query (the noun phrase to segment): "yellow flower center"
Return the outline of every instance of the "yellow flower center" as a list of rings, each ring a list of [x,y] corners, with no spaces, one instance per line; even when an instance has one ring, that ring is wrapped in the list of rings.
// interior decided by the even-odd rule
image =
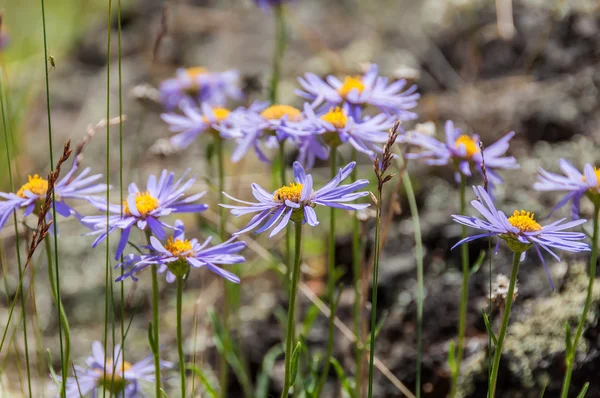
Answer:
[[[217,124],[222,122],[229,116],[230,112],[228,109],[224,108],[213,108],[212,111],[213,115],[216,120],[215,121]],[[210,120],[205,115],[203,118],[204,123],[210,123]]]
[[[295,182],[280,188],[275,192],[273,196],[273,200],[278,202],[283,203],[287,200],[292,202],[299,203],[301,199],[303,185]]]
[[[301,111],[291,106],[287,105],[272,105],[262,111],[260,115],[264,118],[268,120],[278,120],[284,117],[284,116],[288,116],[288,121],[295,121],[301,118]]]
[[[190,67],[192,68],[187,68],[186,71],[187,75],[192,79],[194,79],[201,75],[207,74],[208,72],[209,71],[205,68],[201,67]]]
[[[594,171],[596,178],[597,182],[597,186],[600,187],[600,171],[595,165],[594,167]],[[586,182],[586,178],[585,175],[582,175],[582,181],[585,182]]]
[[[347,122],[348,118],[342,109],[338,107],[334,108],[336,109],[332,109],[327,113],[321,117],[321,119],[332,124],[336,129],[341,129],[345,127]]]
[[[137,192],[135,200],[136,208],[140,215],[140,216],[144,217],[154,210],[158,208],[159,204],[158,199],[154,197],[147,191],[145,192]],[[127,216],[131,216],[132,214],[130,211],[127,200],[123,202],[124,212]]]
[[[94,372],[99,375],[98,384],[108,390],[115,394],[122,392],[126,385],[126,381],[123,377],[123,373],[131,368],[132,366],[129,362],[125,361],[119,366],[115,368],[112,359],[107,359],[106,362],[105,369],[95,369]],[[113,371],[115,372],[113,375]]]
[[[192,251],[192,243],[187,240],[183,240],[179,239],[175,240],[170,236],[165,246],[165,249],[170,252],[173,256],[178,257],[182,256],[182,254]]]
[[[534,214],[524,210],[519,211],[515,210],[512,216],[508,217],[508,222],[513,226],[517,228],[522,232],[533,232],[538,231],[542,229],[541,225],[534,220]]]
[[[354,89],[358,90],[359,93],[363,91],[365,87],[360,76],[356,76],[352,77],[347,75],[344,79],[342,86],[338,89],[338,93],[343,97],[345,97]]]
[[[471,157],[480,151],[477,141],[471,137],[467,135],[462,135],[457,138],[455,145],[456,145],[457,150],[461,145],[465,147],[466,153],[466,157]]]
[[[24,198],[26,198],[25,193],[27,190],[38,196],[43,197],[45,196],[48,188],[48,181],[42,178],[37,174],[32,177],[30,174],[28,177],[28,182],[21,187],[17,192],[17,196]]]

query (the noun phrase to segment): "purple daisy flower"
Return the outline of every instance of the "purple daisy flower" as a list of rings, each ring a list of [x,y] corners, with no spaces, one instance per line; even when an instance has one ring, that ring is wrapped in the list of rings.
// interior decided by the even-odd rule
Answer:
[[[590,164],[585,165],[583,174],[576,169],[573,165],[564,159],[559,159],[559,165],[565,176],[548,172],[541,168],[539,170],[538,180],[534,185],[534,189],[540,191],[568,191],[564,198],[560,201],[552,211],[552,213],[563,206],[570,201],[572,202],[571,213],[573,219],[578,219],[580,212],[580,201],[582,196],[588,194],[596,198],[600,193],[600,171]]]
[[[105,358],[103,345],[98,341],[94,341],[92,345],[92,355],[86,359],[87,368],[74,366],[74,376],[66,379],[66,398],[77,398],[91,394],[94,398],[103,388],[116,396],[124,398],[140,398],[145,397],[139,385],[140,381],[155,382],[153,355],[151,355],[134,364],[122,360],[121,345],[115,345],[112,357]],[[161,361],[161,368],[173,368],[171,362]],[[60,383],[61,378],[57,377]]]
[[[167,110],[171,110],[183,105],[196,106],[201,103],[206,103],[217,106],[224,106],[228,98],[238,100],[242,98],[243,94],[239,86],[239,75],[237,71],[233,70],[222,72],[210,72],[206,69],[201,67],[193,67],[185,69],[180,68],[176,72],[176,77],[167,80],[161,83],[160,88],[161,100]]]
[[[234,283],[240,283],[239,277],[219,267],[218,264],[237,264],[245,262],[245,258],[237,253],[246,247],[245,242],[230,240],[221,244],[207,248],[211,240],[211,236],[201,244],[195,239],[187,240],[185,236],[184,223],[178,219],[175,223],[174,235],[168,239],[165,245],[161,244],[159,240],[154,237],[150,238],[151,246],[147,246],[151,253],[143,255],[130,255],[122,264],[116,265],[130,269],[123,275],[115,280],[118,282],[128,277],[137,280],[134,274],[153,264],[159,265],[158,273],[166,273],[166,279],[170,284],[175,280],[177,275],[186,275],[190,267],[199,268],[205,267],[220,276]]]
[[[471,168],[472,164],[481,174],[482,155],[479,145],[479,137],[475,135],[471,136],[461,133],[460,129],[455,128],[454,123],[448,119],[445,125],[446,141],[442,142],[425,134],[415,131],[409,131],[403,139],[410,144],[422,148],[423,152],[406,154],[407,159],[418,159],[423,158],[428,165],[446,165],[450,162],[457,164],[459,172],[466,176],[471,176]],[[509,141],[516,133],[510,132],[499,140],[483,149],[483,156],[487,174],[491,183],[500,183],[503,181],[495,169],[517,169],[519,165],[513,156],[504,156],[509,147]],[[460,181],[460,176],[457,172],[456,178]]]
[[[163,170],[158,181],[154,175],[149,176],[146,187],[146,191],[140,191],[135,183],[129,184],[129,193],[126,201],[119,205],[110,204],[107,206],[106,201],[91,201],[101,211],[108,211],[114,214],[108,217],[108,227],[106,215],[84,217],[81,221],[95,230],[89,234],[100,234],[91,246],[95,247],[116,229],[121,229],[122,233],[117,248],[115,259],[119,258],[123,252],[128,240],[131,229],[135,224],[141,231],[149,227],[153,234],[160,239],[164,239],[165,235],[164,227],[173,228],[159,219],[172,213],[197,213],[205,210],[209,207],[204,204],[192,204],[205,195],[205,191],[185,197],[185,191],[195,183],[195,176],[182,183],[190,169],[188,169],[178,181],[174,181],[174,173]]]
[[[290,126],[287,130],[295,133],[297,144],[300,150],[299,159],[305,159],[307,168],[314,163],[314,158],[328,151],[329,147],[336,147],[347,142],[360,152],[364,153],[373,158],[376,153],[381,153],[381,145],[388,140],[388,129],[393,126],[393,120],[383,113],[371,118],[357,119],[349,113],[348,106],[333,108],[321,116],[317,116],[309,104],[305,104],[304,108],[305,120]],[[317,150],[319,143],[322,148]],[[304,143],[307,139],[310,143]],[[306,132],[310,133],[307,137]]]
[[[201,133],[210,132],[219,134],[222,138],[227,139],[237,138],[241,137],[241,133],[234,129],[233,123],[236,119],[236,113],[245,112],[244,108],[240,108],[232,112],[226,108],[220,107],[213,107],[203,102],[201,108],[201,112],[195,107],[187,105],[182,105],[183,115],[172,113],[165,113],[160,116],[169,126],[169,131],[178,133],[170,138],[171,145],[178,149],[186,149]]]
[[[360,210],[366,208],[370,204],[354,204],[346,203],[368,195],[368,191],[354,192],[358,189],[365,187],[370,183],[366,180],[362,179],[347,185],[338,186],[342,181],[349,176],[357,163],[352,162],[339,171],[334,178],[319,190],[313,191],[313,179],[311,175],[307,174],[299,162],[294,162],[293,169],[296,182],[280,188],[271,194],[257,184],[252,184],[252,193],[259,203],[253,203],[236,199],[225,193],[227,197],[237,202],[245,204],[244,206],[220,204],[220,206],[231,209],[231,213],[236,216],[257,213],[244,228],[233,235],[238,235],[254,229],[261,225],[255,232],[260,233],[274,227],[270,234],[270,238],[285,228],[289,221],[307,223],[311,226],[315,226],[319,224],[314,207],[318,205],[349,210]]]
[[[74,199],[93,201],[101,198],[95,194],[105,192],[107,188],[106,184],[96,182],[102,178],[102,174],[88,176],[92,168],[85,168],[80,174],[75,177],[77,171],[80,164],[81,159],[78,155],[74,160],[70,171],[56,183],[54,188],[56,212],[64,217],[68,217],[74,214],[79,220],[81,217],[73,208],[66,204],[65,200]],[[8,193],[0,192],[0,198],[4,199],[0,204],[0,229],[3,228],[12,212],[19,208],[24,208],[24,217],[30,215],[45,199],[48,187],[48,181],[37,174],[28,176],[28,182],[23,185],[16,193]],[[48,212],[48,221],[52,215],[52,212]]]
[[[253,147],[259,159],[265,162],[271,162],[264,153],[260,146],[264,142],[265,147],[269,149],[277,148],[280,142],[284,141],[291,137],[307,136],[312,132],[294,129],[287,129],[291,124],[299,122],[305,118],[300,110],[291,106],[278,104],[269,106],[265,103],[255,103],[245,112],[237,114],[234,122],[228,126],[221,126],[220,131],[226,132],[230,135],[241,136],[238,140],[238,144],[232,155],[232,159],[235,163],[242,159],[249,149]]]
[[[303,90],[297,89],[295,93],[312,102],[313,108],[322,106],[326,109],[344,104],[348,104],[352,113],[360,112],[360,108],[369,105],[375,106],[385,113],[394,115],[403,120],[415,119],[417,115],[409,110],[415,107],[420,96],[416,91],[418,86],[414,85],[404,91],[407,82],[403,79],[389,84],[387,77],[379,76],[377,64],[372,64],[363,76],[346,76],[343,82],[331,75],[323,80],[315,74],[308,73],[303,77],[297,78]]]
[[[583,240],[587,237],[582,233],[564,231],[582,224],[587,220],[580,220],[563,223],[564,218],[543,227],[535,221],[533,213],[515,210],[509,218],[503,212],[496,209],[492,199],[482,186],[474,187],[475,195],[479,198],[470,203],[485,219],[458,215],[451,215],[454,221],[463,225],[488,232],[468,237],[457,243],[452,249],[462,244],[484,237],[496,236],[500,238],[496,246],[496,253],[501,239],[506,241],[510,249],[521,254],[521,262],[525,259],[526,252],[529,248],[534,247],[546,271],[552,290],[554,287],[546,263],[539,248],[542,248],[558,261],[562,260],[550,249],[558,249],[570,252],[581,252],[590,250],[588,244],[579,241]]]

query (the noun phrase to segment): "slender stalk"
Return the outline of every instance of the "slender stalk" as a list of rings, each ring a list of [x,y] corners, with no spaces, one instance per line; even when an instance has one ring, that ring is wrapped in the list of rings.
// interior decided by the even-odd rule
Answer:
[[[281,74],[281,66],[285,50],[287,31],[283,6],[280,4],[274,7],[274,11],[276,30],[275,46],[273,53],[272,74],[269,89],[269,99],[272,105],[277,102],[278,94],[278,86]]]
[[[183,346],[182,321],[182,303],[183,287],[184,281],[183,276],[177,276],[176,279],[177,301],[177,340],[179,359],[180,372],[181,384],[181,397],[184,398],[186,397],[186,383],[185,360]]]
[[[362,246],[360,236],[360,223],[357,212],[353,212],[352,229],[352,258],[353,280],[354,292],[353,315],[353,332],[356,337],[355,352],[355,375],[356,391],[361,392],[361,379],[364,349],[362,346],[361,321],[362,288],[361,285],[363,269],[362,264]],[[355,167],[351,174],[351,184],[357,180],[357,168]],[[355,148],[352,152],[352,161],[356,161],[358,156]]]
[[[376,219],[375,242],[373,261],[372,289],[371,306],[371,320],[370,337],[369,366],[368,397],[372,398],[373,394],[374,359],[375,345],[375,338],[377,315],[377,302],[378,280],[378,274],[381,245],[381,208],[382,192],[379,188],[378,192],[376,208]]]
[[[509,287],[506,300],[502,322],[495,349],[494,359],[491,373],[489,390],[488,394],[488,398],[492,398],[495,396],[497,379],[503,344],[506,334],[514,293],[520,261],[521,252],[513,252],[513,261]]]
[[[335,251],[335,208],[330,207],[330,223],[328,247],[329,245],[328,262],[327,289],[327,295],[329,303],[331,309],[329,317],[328,328],[328,338],[327,342],[324,367],[315,390],[314,396],[319,397],[321,393],[328,376],[330,364],[330,359],[332,355],[333,349],[335,325],[335,268],[336,264]],[[336,176],[336,170],[337,152],[336,148],[331,148],[330,171],[330,175],[332,179]]]
[[[122,47],[121,36],[122,32],[121,9],[121,0],[118,0],[117,5],[118,35],[118,87],[119,117],[121,118],[123,114],[122,87]],[[125,370],[125,302],[124,283],[120,283],[120,303],[121,309],[120,320],[121,342],[122,373],[124,374]],[[119,179],[120,203],[123,203],[124,199],[123,190],[123,127],[122,120],[120,120],[119,125]],[[123,267],[120,267],[121,277],[123,276],[124,271]],[[123,210],[123,206],[121,206],[121,217]],[[123,262],[123,254],[121,257],[121,262]]]
[[[7,167],[11,192],[14,192],[14,183],[12,175],[11,150],[8,137],[9,133],[7,118],[7,112],[4,107],[8,107],[8,103],[5,100],[4,80],[2,75],[0,73],[0,109],[2,113],[2,117],[4,132],[6,157],[7,161]],[[27,333],[26,302],[26,295],[22,293],[21,306],[21,310],[23,321],[24,355],[25,354],[27,376],[28,382],[28,392],[30,397],[32,396],[31,379]],[[24,277],[22,267],[20,248],[20,239],[18,229],[16,210],[13,213],[13,221],[15,233],[15,240],[19,279],[19,290],[23,293],[23,281]],[[14,299],[15,300],[19,299],[16,295]]]
[[[592,248],[589,269],[589,278],[586,299],[582,313],[575,335],[573,342],[571,345],[571,351],[567,353],[565,361],[566,363],[566,369],[561,394],[561,398],[566,398],[568,395],[571,379],[573,367],[579,341],[583,332],[583,328],[586,321],[591,303],[596,272],[598,249],[599,216],[600,208],[600,203],[595,203],[593,223]]]
[[[224,203],[224,193],[225,188],[224,179],[224,155],[223,140],[217,132],[215,132],[215,142],[217,157],[218,183],[219,197],[219,203]],[[238,285],[231,286],[223,280],[224,296],[223,323],[225,330],[229,330],[229,320],[234,304],[233,290]],[[221,395],[223,398],[227,397],[228,377],[229,368],[225,356],[220,358],[220,377]],[[222,242],[226,241],[226,215],[225,208],[219,206],[219,235]]]
[[[59,288],[57,282],[58,280],[55,275],[55,270],[52,263],[53,259],[52,253],[52,249],[49,235],[44,238],[45,249],[48,265],[48,273],[52,296],[59,310],[59,326],[64,332],[64,342],[65,340],[64,348],[65,350],[64,355],[65,359],[70,357],[70,329],[67,317],[65,312],[64,307],[60,301]],[[63,382],[61,388],[61,394],[66,393],[66,388],[65,390],[66,383]],[[63,370],[63,374],[67,373]]]
[[[155,385],[155,392],[157,398],[162,396],[161,390],[160,361],[159,325],[159,296],[158,273],[158,266],[154,263],[151,267],[152,283],[152,323],[154,343],[155,347],[152,347],[154,358],[156,380]],[[150,245],[151,230],[146,229],[145,232],[148,245]]]
[[[291,362],[292,352],[294,345],[294,328],[295,316],[296,298],[298,287],[300,272],[301,246],[302,244],[302,225],[301,221],[294,221],[295,229],[295,255],[293,268],[290,268],[289,272],[291,280],[289,296],[289,301],[288,316],[286,334],[285,357],[285,370],[284,385],[281,397],[283,398],[287,398],[291,381]]]
[[[110,118],[110,94],[111,40],[111,28],[112,6],[112,0],[108,0],[107,21],[107,54],[106,99],[106,118],[107,122],[106,126],[106,185],[109,186],[110,182],[110,124],[108,121]],[[106,381],[107,372],[108,354],[110,350],[108,346],[108,336],[109,308],[110,303],[109,294],[112,281],[110,277],[111,270],[110,263],[110,241],[108,232],[110,223],[109,222],[110,213],[107,206],[106,213],[106,226],[107,230],[106,234],[105,251],[105,311],[104,334],[104,358],[103,377]],[[109,203],[110,199],[110,194],[107,188],[106,195],[106,202]],[[103,389],[103,397],[106,397],[106,389]]]
[[[63,344],[63,323],[67,323],[60,295],[60,286],[58,250],[57,225],[55,221],[52,226],[54,233],[54,261],[56,281],[56,287],[55,302],[57,306],[57,312],[60,320],[58,329],[61,355],[61,371],[62,379],[66,381],[69,366],[70,338],[68,335],[68,330],[64,331],[66,335],[65,338],[66,348]],[[47,111],[48,134],[50,165],[50,169],[54,169],[52,134],[51,112],[48,57],[45,12],[45,4],[44,0],[40,0],[41,6],[44,50],[45,76]],[[52,219],[56,221],[56,208],[55,193],[53,189],[52,194]],[[62,383],[61,391],[60,393],[62,397],[66,397],[66,383]]]
[[[421,374],[422,352],[422,322],[424,294],[423,258],[423,248],[418,209],[414,192],[410,178],[406,171],[402,176],[405,189],[413,222],[415,242],[415,253],[417,265],[417,351],[415,391],[415,396],[419,398],[421,394]]]
[[[469,256],[468,245],[461,245],[462,274],[463,274],[461,290],[461,300],[459,312],[458,340],[456,352],[456,366],[452,373],[452,380],[450,398],[456,395],[461,364],[464,352],[464,345],[466,325],[467,306],[468,296],[468,287],[470,276]],[[464,216],[466,209],[466,176],[460,172],[460,214]],[[467,238],[467,230],[466,226],[462,226],[461,239]]]

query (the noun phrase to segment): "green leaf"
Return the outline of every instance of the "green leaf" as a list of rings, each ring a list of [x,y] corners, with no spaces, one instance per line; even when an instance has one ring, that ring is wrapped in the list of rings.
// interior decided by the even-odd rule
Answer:
[[[48,356],[48,367],[50,371],[51,375],[51,377],[60,387],[60,382],[56,374],[52,365],[52,360],[51,353],[50,349],[46,349]]]
[[[579,394],[578,394],[577,398],[584,398],[587,391],[589,387],[589,382],[586,382],[583,387]]]
[[[290,387],[293,387],[295,383],[298,371],[299,355],[302,347],[302,343],[298,342],[292,354],[291,361],[291,374]]]
[[[342,385],[342,389],[352,398],[357,398],[356,392],[354,386],[355,383],[350,378],[346,377],[344,370],[342,366],[337,359],[332,357],[330,361]]]
[[[381,318],[377,323],[375,328],[375,332],[374,336],[376,339],[381,329],[386,320],[388,315],[388,311],[384,311],[382,314]],[[365,346],[369,346],[371,338],[369,333],[369,335],[366,340],[365,345]]]
[[[455,348],[455,344],[452,340],[449,345],[448,358],[448,364],[451,371],[452,375],[455,375],[457,371],[456,366]]]
[[[567,356],[570,356],[573,350],[571,336],[571,331],[570,326],[568,322],[565,322],[565,328],[566,336],[565,334],[566,352]]]
[[[320,311],[318,307],[314,304],[312,304],[306,313],[305,317],[303,321],[302,330],[302,334],[304,335],[308,335],[309,331],[311,330],[315,320],[320,313]]]
[[[154,336],[153,331],[152,322],[149,322],[148,327],[148,340],[151,350],[155,355],[157,351],[155,342],[154,341]]]
[[[199,377],[207,395],[211,398],[218,398],[219,395],[206,376],[200,367],[192,364],[189,364],[185,367],[193,372]]]
[[[487,314],[485,311],[485,309],[482,309],[482,313],[484,320],[485,325],[488,332],[488,334],[491,338],[494,344],[494,346],[497,346],[497,339],[493,331]]]
[[[244,366],[237,353],[238,351],[236,346],[234,345],[228,332],[223,326],[213,307],[208,312],[209,319],[214,332],[213,335],[213,342],[218,351],[226,360],[239,382],[246,397],[252,397],[253,393],[253,389],[250,378]]]
[[[257,378],[257,382],[256,386],[255,395],[256,398],[267,398],[268,394],[269,382],[270,375],[275,363],[276,358],[282,354],[283,350],[279,344],[278,344],[270,348],[263,359],[261,370]]]
[[[481,250],[479,255],[472,267],[471,266],[470,273],[471,275],[475,274],[480,268],[484,261],[486,256],[486,252],[485,250]]]

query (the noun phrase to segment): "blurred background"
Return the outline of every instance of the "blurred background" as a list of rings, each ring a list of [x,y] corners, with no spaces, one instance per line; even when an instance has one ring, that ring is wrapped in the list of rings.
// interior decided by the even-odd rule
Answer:
[[[561,196],[531,190],[539,166],[556,172],[559,157],[579,166],[600,161],[596,145],[600,137],[600,7],[595,0],[426,0],[418,2],[407,0],[296,0],[287,7],[289,39],[280,87],[280,102],[301,106],[296,77],[305,73],[345,75],[362,73],[370,62],[378,64],[382,75],[414,81],[421,92],[417,123],[434,122],[440,136],[445,119],[491,143],[511,130],[517,132],[510,149],[521,165],[520,171],[501,173],[507,182],[496,193],[500,209],[526,208],[545,218]],[[189,167],[199,178],[194,190],[209,190],[210,211],[184,220],[197,224],[196,235],[214,235],[216,219],[215,170],[207,159],[208,141],[200,141],[184,152],[171,153],[162,145],[169,134],[155,99],[155,88],[179,67],[202,66],[214,71],[239,69],[248,101],[265,98],[274,41],[273,17],[247,0],[122,0],[122,59],[124,182],[144,183],[148,175],[166,168],[179,174]],[[54,60],[50,72],[51,109],[55,154],[69,138],[79,144],[89,128],[107,115],[107,74],[110,70],[110,117],[119,116],[116,0],[109,16],[107,0],[63,0],[46,2],[48,52]],[[562,381],[564,354],[564,322],[576,322],[586,293],[585,257],[565,255],[562,263],[547,259],[557,290],[551,291],[543,268],[534,255],[523,264],[500,372],[499,395],[505,397],[557,397]],[[460,228],[448,217],[458,210],[457,189],[451,169],[429,167],[415,161],[407,166],[416,188],[425,245],[425,277],[423,397],[444,397],[449,390],[448,344],[456,335],[461,277],[459,254],[449,250],[460,238]],[[49,165],[41,8],[38,0],[1,0],[2,27],[10,36],[10,43],[0,55],[10,124],[2,133],[10,136],[17,186],[25,182],[27,174],[47,174]],[[376,396],[403,397],[401,383],[414,391],[415,371],[416,268],[412,223],[401,187],[393,182],[388,200],[395,203],[382,258],[378,308],[384,320],[377,342],[377,355],[390,373],[376,372]],[[282,240],[250,236],[247,261],[241,268],[242,282],[238,327],[230,333],[240,348],[252,383],[256,383],[266,355],[281,339],[280,317],[286,304],[277,269]],[[75,219],[61,219],[59,245],[62,296],[71,323],[73,360],[82,363],[93,340],[101,340],[104,323],[104,252],[90,249],[92,239]],[[324,349],[328,319],[315,308],[315,298],[323,294],[328,250],[336,251],[338,265],[345,273],[338,317],[350,326],[352,299],[349,219],[341,218],[336,248],[326,247],[326,228],[310,230],[304,248],[303,278],[305,283],[298,300],[305,313],[316,312],[307,340],[313,348]],[[196,357],[214,380],[217,351],[207,311],[222,304],[222,283],[209,276],[192,273],[185,292],[186,353]],[[54,368],[59,369],[58,322],[49,294],[44,259],[35,257],[32,269],[36,286],[31,333],[36,396],[54,396],[56,390],[48,375],[47,347],[53,352]],[[480,310],[487,306],[489,269],[486,262],[471,279],[467,336],[461,397],[484,397],[487,386],[487,334]],[[573,391],[590,381],[589,397],[600,396],[600,324],[600,294],[596,294],[584,336],[585,348],[574,369]],[[150,282],[143,278],[137,283],[126,281],[128,319],[134,317],[127,343],[137,360],[147,355],[147,323],[150,318]],[[1,396],[24,396],[22,334],[9,331],[12,344],[0,357]],[[270,186],[270,168],[250,154],[240,163],[227,162],[227,193],[246,198],[252,181]],[[3,272],[7,277],[0,303],[0,325],[6,324],[8,302],[17,288],[14,229],[8,226],[1,231]],[[166,358],[176,362],[174,287],[161,282],[161,333]],[[106,130],[100,128],[84,151],[84,164],[97,173],[106,172]],[[119,127],[113,126],[110,133],[110,182],[119,186]],[[353,366],[352,343],[339,331],[334,354],[349,374]],[[283,383],[283,357],[276,358],[268,375],[270,394],[278,395]],[[503,249],[493,260],[493,274],[508,273],[511,260]],[[343,396],[333,369],[323,396]],[[230,397],[244,397],[244,381],[230,377]],[[363,241],[372,241],[374,222],[365,213]],[[0,191],[10,191],[5,162],[1,161]],[[362,178],[375,179],[367,158],[358,171]],[[489,245],[484,241],[470,245],[472,259]],[[317,165],[314,174],[325,180],[329,170]],[[106,49],[109,29],[113,46]],[[326,226],[327,212],[319,215]],[[84,205],[79,212],[94,210]],[[117,202],[118,189],[111,193]]]

